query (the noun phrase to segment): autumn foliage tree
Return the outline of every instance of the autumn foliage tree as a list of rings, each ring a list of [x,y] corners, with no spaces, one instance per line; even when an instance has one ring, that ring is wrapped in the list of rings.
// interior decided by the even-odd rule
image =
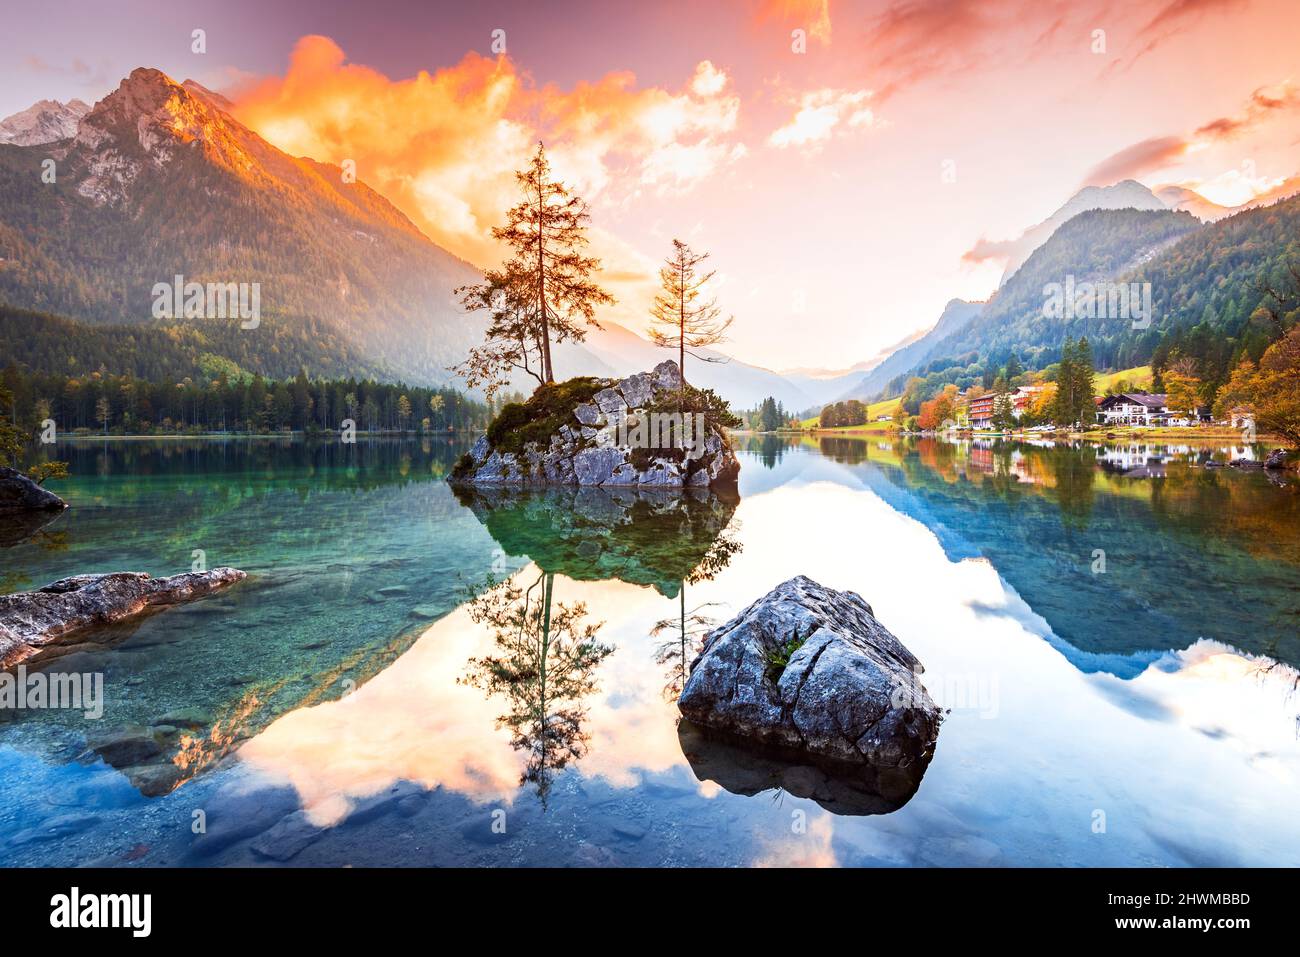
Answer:
[[[950,384],[935,398],[922,403],[917,423],[922,430],[937,430],[946,427],[946,424],[955,423],[958,390],[955,385]]]
[[[722,342],[733,318],[723,319],[715,298],[707,297],[706,288],[715,275],[714,271],[703,272],[701,267],[709,254],[696,252],[680,240],[673,239],[673,251],[660,270],[661,289],[651,305],[652,326],[648,333],[656,346],[677,349],[682,383],[686,383],[684,357],[688,352],[695,358],[708,362],[723,361],[717,357],[701,356],[692,351]]]
[[[1167,406],[1170,410],[1185,413],[1194,419],[1200,403],[1201,380],[1194,375],[1184,372],[1170,370],[1164,373],[1164,383],[1167,396]]]
[[[1052,412],[1056,406],[1058,385],[1053,382],[1041,383],[1041,388],[1030,400],[1027,411],[1029,418],[1030,424],[1043,424],[1051,422]]]
[[[463,306],[472,311],[486,308],[490,317],[484,345],[474,350],[466,362],[454,369],[470,382],[495,388],[505,384],[512,370],[520,367],[544,384],[555,381],[551,344],[568,340],[583,341],[587,326],[597,327],[595,307],[614,303],[613,297],[591,279],[601,261],[585,254],[589,216],[588,205],[554,177],[541,142],[525,170],[515,173],[523,199],[508,211],[505,225],[492,229],[493,237],[510,248],[512,256],[500,270],[486,273],[482,283],[457,289]]]
[[[1297,326],[1267,349],[1257,367],[1248,360],[1243,361],[1233,372],[1218,396],[1215,409],[1219,417],[1225,417],[1236,407],[1246,407],[1254,413],[1257,431],[1278,434],[1300,445],[1300,326]]]

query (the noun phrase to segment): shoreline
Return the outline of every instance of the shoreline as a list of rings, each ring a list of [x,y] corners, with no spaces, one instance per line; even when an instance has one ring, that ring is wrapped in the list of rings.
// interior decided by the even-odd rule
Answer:
[[[1164,443],[1179,442],[1229,443],[1251,445],[1273,445],[1284,448],[1288,447],[1286,440],[1279,436],[1261,433],[1253,442],[1245,442],[1238,430],[1153,428],[1144,430],[1114,430],[1104,433],[1070,431],[1033,433],[1025,432],[1001,433],[994,432],[958,433],[963,438],[1000,438],[1026,441],[1043,438],[1054,440],[1083,440],[1102,444],[1139,441],[1151,441]],[[923,433],[848,428],[844,429],[810,429],[791,434],[873,437],[882,436],[900,437],[908,435],[926,437]]]

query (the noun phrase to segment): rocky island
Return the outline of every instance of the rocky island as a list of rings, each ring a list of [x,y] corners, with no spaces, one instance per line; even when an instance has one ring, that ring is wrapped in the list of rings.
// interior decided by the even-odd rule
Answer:
[[[456,484],[476,486],[553,486],[558,485],[678,488],[734,487],[740,467],[725,432],[731,413],[713,393],[683,385],[677,365],[669,359],[651,370],[619,380],[586,376],[539,387],[527,402],[507,405],[485,433],[457,464],[449,480]]]

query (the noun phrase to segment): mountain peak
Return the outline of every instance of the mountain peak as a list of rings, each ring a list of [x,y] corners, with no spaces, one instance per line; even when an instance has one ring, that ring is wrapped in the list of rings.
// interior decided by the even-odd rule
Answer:
[[[233,112],[234,104],[226,97],[206,87],[192,79],[186,79],[180,85],[184,89],[215,107],[226,112]]]
[[[999,287],[1004,286],[1035,250],[1042,246],[1060,226],[1081,213],[1096,209],[1109,210],[1131,208],[1142,210],[1164,210],[1167,206],[1147,187],[1131,178],[1106,186],[1088,185],[1079,190],[1064,204],[1045,220],[1030,228],[1015,240],[1005,243],[1008,259]]]
[[[1159,187],[1154,194],[1171,209],[1178,211],[1187,211],[1203,221],[1212,222],[1232,214],[1236,210],[1212,202],[1193,190],[1174,184]]]
[[[115,118],[132,117],[153,113],[166,106],[174,97],[179,103],[192,98],[189,92],[161,71],[151,68],[140,67],[132,71],[127,78],[123,79],[116,90],[97,103],[89,115],[93,118],[111,117]]]
[[[53,99],[42,99],[27,109],[6,118],[0,122],[0,142],[21,146],[35,146],[67,139],[75,135],[81,118],[91,109],[83,101],[74,99],[65,104]]]
[[[195,93],[155,68],[141,67],[132,71],[112,93],[100,100],[80,122],[74,145],[74,167],[86,174],[77,190],[100,205],[126,201],[132,184],[146,165],[161,169],[189,150],[199,149],[209,161],[241,174],[255,167],[245,145],[257,137],[213,106],[206,97]]]

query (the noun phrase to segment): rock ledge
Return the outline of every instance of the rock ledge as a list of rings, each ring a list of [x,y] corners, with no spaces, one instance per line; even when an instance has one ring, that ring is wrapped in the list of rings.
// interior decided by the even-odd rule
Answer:
[[[199,599],[245,579],[247,573],[230,567],[221,567],[204,572],[194,572],[156,579],[144,573],[130,572],[75,576],[59,580],[35,591],[0,596],[0,667],[10,667],[38,652],[46,646],[64,642],[92,629],[122,623],[163,607]]]
[[[10,467],[0,467],[0,513],[21,510],[61,510],[67,507],[63,499],[46,489],[24,474]]]

